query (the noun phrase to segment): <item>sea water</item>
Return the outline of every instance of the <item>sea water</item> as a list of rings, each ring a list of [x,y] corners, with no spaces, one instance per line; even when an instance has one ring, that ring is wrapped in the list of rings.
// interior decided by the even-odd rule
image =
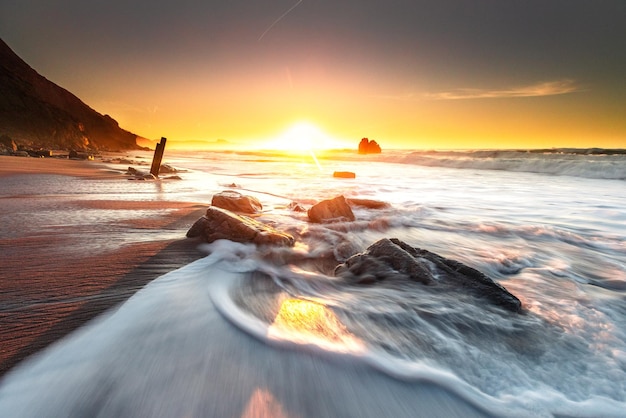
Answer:
[[[166,199],[209,203],[213,193],[230,188],[258,198],[265,208],[259,219],[298,237],[292,249],[265,248],[219,241],[206,247],[207,258],[154,281],[120,308],[16,369],[0,386],[0,415],[24,416],[107,413],[130,416],[264,416],[350,416],[447,416],[451,415],[624,416],[626,397],[626,156],[597,150],[548,150],[544,152],[498,151],[448,152],[389,151],[371,157],[345,151],[316,155],[288,156],[264,152],[214,152],[169,154],[169,164],[181,169],[180,179],[133,183],[128,190],[111,180],[97,182],[105,195],[115,194],[118,199]],[[522,301],[523,314],[511,314],[474,299],[422,291],[417,284],[348,286],[333,276],[334,266],[386,236],[467,264],[494,279]],[[304,213],[291,210],[293,201],[305,207],[336,196],[381,200],[390,205],[383,209],[355,208],[356,222],[312,225]],[[442,400],[439,391],[424,401],[425,383],[453,396]],[[332,178],[333,171],[354,171],[356,179]]]

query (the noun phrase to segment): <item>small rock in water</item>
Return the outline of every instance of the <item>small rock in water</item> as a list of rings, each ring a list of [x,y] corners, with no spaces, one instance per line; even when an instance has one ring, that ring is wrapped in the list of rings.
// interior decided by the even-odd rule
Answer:
[[[520,300],[509,292],[502,286],[480,272],[457,261],[448,259],[423,249],[415,248],[395,238],[389,239],[385,238],[374,243],[363,253],[357,254],[351,257],[344,263],[336,267],[334,275],[356,284],[372,284],[383,281],[398,280],[408,280],[422,283],[430,288],[441,288],[441,292],[454,292],[472,295],[477,298],[487,299],[492,303],[513,312],[521,312],[522,308]]]
[[[358,206],[365,207],[371,209],[382,209],[387,208],[390,206],[388,203],[376,200],[369,199],[351,198],[346,198],[348,203],[353,206]]]
[[[259,200],[250,196],[245,196],[238,192],[230,190],[223,191],[214,195],[212,199],[211,205],[235,212],[252,214],[262,212],[263,207]]]
[[[333,177],[338,178],[356,178],[356,176],[354,172],[340,171],[336,171],[333,173]]]
[[[290,202],[287,208],[295,212],[305,212],[306,210],[302,205],[297,202]]]
[[[133,167],[129,166],[127,170],[126,175],[134,176],[134,179],[137,180],[156,179],[156,178],[153,174],[144,172],[136,169]]]
[[[168,164],[162,164],[159,169],[159,174],[171,174],[179,172],[180,171]]]
[[[246,243],[254,243],[260,245],[268,245],[293,246],[295,241],[291,235],[277,230],[271,227],[246,216],[241,216],[224,209],[212,206],[207,209],[206,215],[197,220],[188,231],[186,235],[190,238],[197,237],[202,237],[205,241],[210,243],[219,239],[225,239],[237,242]]]
[[[319,202],[309,209],[308,216],[311,221],[316,223],[350,221],[354,221],[355,217],[344,196],[339,196],[332,199]]]

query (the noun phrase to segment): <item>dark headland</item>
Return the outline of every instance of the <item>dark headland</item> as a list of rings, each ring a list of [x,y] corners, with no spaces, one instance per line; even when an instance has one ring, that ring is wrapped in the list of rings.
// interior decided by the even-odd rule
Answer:
[[[138,149],[137,135],[121,128],[115,120],[108,115],[103,115],[90,107],[73,94],[42,76],[19,57],[4,41],[0,38],[0,136],[11,139],[17,146],[39,149],[94,151],[112,151]]]

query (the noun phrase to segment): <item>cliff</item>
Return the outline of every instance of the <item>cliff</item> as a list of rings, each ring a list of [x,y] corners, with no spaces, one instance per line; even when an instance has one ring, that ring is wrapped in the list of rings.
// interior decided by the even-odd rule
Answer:
[[[70,92],[43,77],[16,55],[4,41],[0,39],[0,135],[7,135],[20,145],[53,149],[100,150],[138,149],[136,142],[137,135],[120,128],[117,122],[108,115],[102,115],[87,105]]]

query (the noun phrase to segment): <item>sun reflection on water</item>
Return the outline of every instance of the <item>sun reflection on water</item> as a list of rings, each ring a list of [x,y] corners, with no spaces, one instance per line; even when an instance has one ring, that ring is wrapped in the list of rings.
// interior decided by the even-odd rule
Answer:
[[[290,298],[283,301],[275,318],[268,330],[268,338],[293,341],[298,343],[313,344],[326,349],[344,352],[359,352],[364,350],[363,343],[350,333],[330,309],[320,303],[300,299]]]

